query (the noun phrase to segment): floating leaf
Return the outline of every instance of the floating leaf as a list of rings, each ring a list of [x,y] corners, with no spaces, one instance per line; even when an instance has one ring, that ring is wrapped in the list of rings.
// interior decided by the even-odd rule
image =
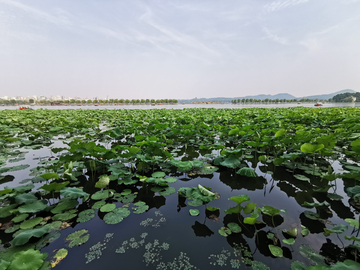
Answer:
[[[158,192],[161,196],[166,196],[170,195],[174,193],[176,193],[176,189],[173,187],[166,187],[161,189],[163,190]]]
[[[134,203],[134,205],[132,209],[134,214],[140,214],[146,212],[149,208],[149,207],[145,202],[139,201],[141,202]]]
[[[43,219],[42,217],[35,217],[37,218],[33,218],[25,221],[20,224],[20,228],[25,230],[26,229],[30,229],[34,227],[40,223]]]
[[[226,237],[232,233],[230,229],[226,227],[221,227],[218,232],[219,232],[219,234],[225,237]]]
[[[231,222],[232,223],[228,223],[227,226],[233,233],[239,233],[243,230],[242,229],[237,223]]]
[[[283,257],[283,250],[279,247],[272,245],[268,245],[269,249],[273,256],[278,257]]]
[[[163,172],[154,172],[154,174],[153,172],[151,176],[155,178],[163,178],[166,174]]]
[[[212,211],[216,211],[220,209],[220,208],[213,207],[209,206],[208,207],[207,205],[206,210],[214,212]]]
[[[287,244],[289,245],[293,245],[295,243],[295,239],[294,238],[290,238],[288,239],[283,239],[282,241]]]
[[[358,229],[360,228],[360,224],[358,220],[347,218],[344,220],[351,226],[357,229]]]
[[[27,168],[31,166],[27,164],[23,164],[25,165],[21,165],[10,167],[4,167],[0,169],[0,173],[15,171],[22,170]]]
[[[107,204],[103,205],[100,209],[101,212],[110,212],[116,208],[116,205],[114,204]]]
[[[108,186],[108,185],[110,181],[110,179],[108,175],[102,175],[101,177],[100,175],[99,181],[96,182],[95,187],[98,188],[102,189]]]
[[[54,258],[57,260],[53,262],[51,262],[51,266],[52,268],[54,267],[62,260],[68,255],[68,250],[67,250],[63,248],[61,250],[60,248],[54,256]]]
[[[9,212],[16,207],[17,207],[17,204],[12,204],[7,206],[2,206],[0,209],[0,218],[4,218],[12,215],[12,212]]]
[[[339,234],[345,232],[348,228],[348,226],[341,224],[339,225],[337,225],[330,229],[324,228],[324,235],[327,236],[331,234],[331,233],[335,233]]]
[[[103,219],[105,223],[110,224],[116,224],[120,222],[126,217],[130,215],[130,210],[126,208],[120,207],[122,208],[117,208],[111,212],[107,213],[104,217]]]
[[[283,232],[293,237],[296,237],[297,235],[297,228],[295,227],[289,230],[285,230],[284,228]]]
[[[259,261],[252,261],[251,264],[252,266],[252,270],[270,270],[270,268],[263,263]]]
[[[261,212],[267,215],[271,216],[275,216],[279,214],[280,212],[280,210],[270,206],[265,206],[261,208]]]
[[[301,233],[304,237],[305,236],[309,234],[309,229],[302,225],[301,224],[302,231],[301,229]]]
[[[21,213],[34,213],[39,212],[43,210],[47,207],[47,204],[43,202],[45,201],[39,201],[39,200],[19,207],[18,210]]]
[[[246,195],[239,195],[235,197],[236,196],[234,196],[228,199],[231,200],[239,204],[241,204],[243,202],[249,202],[250,200],[249,196],[245,194]]]
[[[93,209],[97,209],[102,208],[100,207],[106,204],[106,202],[104,201],[97,201],[97,203],[96,201],[92,207]]]
[[[23,214],[21,214],[13,218],[12,221],[16,223],[20,222],[26,219],[29,215],[30,214],[25,213]]]
[[[70,241],[69,246],[71,248],[75,246],[78,246],[83,244],[89,240],[89,236],[88,231],[89,230],[83,229],[74,232],[68,235],[65,239],[65,240]]]
[[[325,258],[321,255],[319,254],[314,250],[308,246],[306,245],[300,245],[299,250],[302,256],[306,257],[313,261],[315,263],[319,265],[326,266],[328,265],[325,262]]]
[[[76,221],[80,223],[83,223],[88,221],[95,217],[95,210],[91,209],[86,209],[88,210],[85,210],[79,213],[78,217]],[[99,202],[103,202],[105,205],[105,202],[101,201]]]
[[[314,220],[319,220],[320,218],[319,214],[309,211],[304,211],[304,215],[308,218]]]
[[[21,251],[15,254],[9,266],[8,270],[36,270],[40,269],[40,268],[44,262],[45,257],[46,259],[46,254],[41,254],[39,250],[29,249],[25,251]]]
[[[15,201],[19,204],[24,204],[22,203],[28,204],[36,201],[39,199],[32,193],[22,193],[24,194],[20,194],[15,197]]]
[[[89,196],[89,194],[85,192],[81,189],[74,187],[64,187],[60,192],[60,194],[66,198],[75,199],[81,198],[85,198]]]
[[[177,179],[173,177],[168,177],[164,179],[167,183],[173,183],[177,182]]]
[[[252,169],[247,167],[244,167],[237,171],[237,174],[239,174],[243,176],[252,177],[258,177],[257,173]]]
[[[101,190],[99,191],[98,191],[91,196],[91,199],[96,200],[106,199],[112,196],[114,194],[109,190]]]
[[[67,210],[75,208],[78,204],[78,201],[76,200],[68,199],[64,199],[60,201],[56,207],[51,210],[52,213],[55,214],[61,213]]]
[[[48,233],[49,229],[45,228],[37,228],[39,229],[35,229],[23,231],[16,235],[14,239],[11,241],[12,245],[16,246],[20,246],[25,244],[29,241],[31,237],[35,237],[39,238],[43,236],[44,234]]]
[[[45,174],[41,174],[40,177],[44,178],[46,180],[55,179],[59,179],[59,175],[56,173],[43,173]]]
[[[61,213],[57,214],[52,217],[52,219],[56,221],[58,220],[62,221],[66,221],[71,219],[77,216],[76,212],[78,211],[75,209],[72,210],[68,211],[69,212]]]
[[[118,182],[119,186],[120,184],[129,185],[135,184],[139,181],[136,179],[126,178],[124,179],[118,180]]]
[[[189,212],[191,216],[198,216],[200,212],[199,211],[198,209],[189,209]]]

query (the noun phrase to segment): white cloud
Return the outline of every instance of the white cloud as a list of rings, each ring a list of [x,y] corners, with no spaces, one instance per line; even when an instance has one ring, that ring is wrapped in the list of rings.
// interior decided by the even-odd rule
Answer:
[[[263,9],[267,12],[276,12],[284,9],[290,7],[309,2],[309,0],[286,0],[284,1],[275,1],[265,5]]]
[[[289,43],[288,39],[284,37],[281,37],[269,30],[269,29],[265,27],[264,26],[263,31],[266,35],[267,38],[277,43],[279,43],[283,45],[288,45]]]

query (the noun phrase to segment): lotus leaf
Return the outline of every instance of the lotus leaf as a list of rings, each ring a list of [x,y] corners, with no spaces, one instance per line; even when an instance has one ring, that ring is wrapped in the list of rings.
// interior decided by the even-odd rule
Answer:
[[[85,198],[89,196],[89,194],[85,192],[81,189],[74,187],[64,187],[60,192],[60,194],[66,198],[74,199],[81,198]]]
[[[314,203],[304,202],[304,204],[302,205],[309,207],[320,207],[324,206],[327,207],[331,205],[327,202],[325,201],[321,203]]]
[[[21,193],[28,191],[34,188],[35,186],[32,184],[26,184],[28,185],[20,186],[13,188],[14,191]]]
[[[337,194],[333,193],[327,193],[327,197],[333,200],[342,200],[343,198],[343,197]]]
[[[218,232],[219,232],[219,234],[225,237],[229,236],[232,232],[231,231],[229,228],[225,227],[221,227]]]
[[[239,233],[243,230],[241,228],[237,223],[231,222],[232,223],[228,223],[227,226],[233,233]]]
[[[23,213],[25,214],[21,214],[13,218],[12,221],[16,223],[20,222],[26,219],[29,215],[30,214]]]
[[[32,193],[22,193],[24,194],[20,194],[15,197],[15,201],[19,204],[24,204],[22,203],[28,204],[36,201],[39,199]]]
[[[102,208],[100,207],[106,204],[106,202],[104,201],[97,201],[92,207],[93,209],[97,209]]]
[[[146,181],[146,183],[157,184],[155,185],[164,186],[168,186],[168,184],[166,180],[162,178],[148,178]]]
[[[20,229],[20,224],[16,224],[10,227],[5,230],[5,233],[12,233]]]
[[[204,166],[206,167],[202,167],[198,170],[198,174],[205,175],[212,175],[214,172],[218,170],[218,167],[212,166]]]
[[[43,173],[45,174],[41,174],[40,177],[44,178],[46,180],[55,179],[59,179],[59,175],[56,173]]]
[[[225,158],[220,164],[223,166],[230,168],[235,169],[240,166],[240,162],[239,158],[233,157],[227,157],[229,158]]]
[[[114,195],[113,194],[110,190],[101,190],[99,191],[98,191],[91,196],[91,199],[96,200],[106,199]]]
[[[300,150],[305,153],[314,153],[319,151],[324,148],[324,145],[322,144],[315,144],[303,143],[305,144],[301,145]]]
[[[21,213],[34,213],[42,211],[47,207],[47,204],[43,201],[38,200],[38,201],[33,202],[29,204],[25,204],[25,205],[19,207],[18,210]]]
[[[121,185],[119,184],[130,185],[135,184],[139,181],[137,179],[125,178],[126,179],[122,179],[118,180],[118,184]]]
[[[110,212],[116,208],[116,205],[114,204],[107,204],[103,205],[100,209],[101,212]]]
[[[314,250],[308,246],[306,245],[300,245],[299,250],[300,254],[303,256],[308,258],[315,263],[319,265],[326,266],[328,265],[325,262],[325,258],[321,255],[319,254]]]
[[[206,196],[215,196],[215,193],[212,192],[199,184],[198,183],[198,188],[203,195]]]
[[[352,237],[344,236],[345,239],[351,241],[355,241],[360,242],[360,237],[350,236]]]
[[[166,174],[163,172],[154,172],[154,174],[153,172],[151,176],[155,178],[163,178]]]
[[[31,166],[27,164],[23,164],[25,165],[21,165],[10,167],[4,167],[0,169],[0,174],[5,172],[9,172],[21,170],[25,169]]]
[[[284,228],[283,232],[293,237],[296,237],[297,235],[297,228],[295,227],[289,230],[285,230]]]
[[[56,207],[51,210],[52,213],[54,214],[58,214],[63,212],[67,210],[75,208],[78,204],[78,201],[76,200],[74,200],[66,198],[62,200],[61,200]]]
[[[68,235],[65,239],[68,241],[70,241],[69,246],[71,248],[75,246],[78,246],[83,244],[89,240],[89,236],[88,231],[89,230],[83,229],[74,232]]]
[[[252,177],[258,177],[257,173],[252,169],[247,167],[244,167],[237,171],[237,174],[239,174],[243,176]]]
[[[236,213],[234,214],[240,213],[243,209],[243,208],[239,203],[237,206],[229,208],[230,209],[225,210],[225,213],[231,214]]]
[[[188,204],[190,206],[197,207],[203,205],[203,201],[202,200],[194,199],[192,201],[188,201],[187,205]]]
[[[239,204],[243,203],[244,202],[249,202],[250,200],[249,196],[245,194],[243,195],[234,196],[228,199],[231,200]]]
[[[95,187],[98,188],[102,189],[108,186],[108,185],[110,181],[110,179],[108,175],[102,175],[101,177],[100,175],[99,181],[96,182]]]
[[[124,195],[128,195],[132,193],[131,189],[125,189],[119,194]]]
[[[177,179],[173,177],[168,177],[164,179],[167,183],[173,183],[177,182]]]
[[[43,228],[51,230],[58,229],[62,226],[62,222],[60,221],[55,221],[50,223],[49,223],[43,226]]]
[[[134,214],[140,214],[146,212],[149,208],[149,207],[145,202],[139,201],[141,202],[134,203],[134,205],[132,209]]]
[[[0,259],[0,270],[4,270],[8,269],[8,267],[10,264],[11,263],[4,260]]]
[[[296,261],[291,264],[291,269],[294,270],[306,270],[308,269],[305,265],[298,261]]]
[[[176,189],[173,187],[166,187],[161,189],[163,190],[158,192],[161,196],[166,196],[170,195],[174,193],[176,193]]]
[[[35,237],[39,238],[43,236],[44,234],[48,233],[49,229],[47,228],[37,228],[39,229],[34,229],[23,231],[16,235],[15,238],[11,241],[12,245],[19,246],[26,244],[30,239],[31,237]]]
[[[268,245],[269,249],[273,256],[278,257],[283,257],[283,250],[279,247],[272,245]]]
[[[43,236],[35,245],[34,249],[40,250],[54,241],[59,238],[60,238],[61,234],[58,230],[54,230],[56,231],[53,231],[48,234]]]
[[[358,220],[347,218],[344,220],[351,226],[357,229],[358,229],[360,228],[360,224]]]
[[[275,138],[280,137],[284,135],[285,135],[286,131],[287,130],[282,129],[280,130],[279,130],[275,133],[274,137],[277,137]]]
[[[4,218],[12,215],[12,213],[10,211],[16,207],[17,207],[17,204],[13,204],[6,206],[2,206],[2,208],[0,208],[0,218]]]
[[[257,205],[257,204],[251,202],[247,204],[243,209],[245,214],[249,214],[253,212]]]
[[[214,212],[215,211],[219,210],[219,208],[208,206],[207,205],[206,210]]]
[[[77,219],[77,222],[82,223],[86,222],[90,220],[95,217],[95,210],[91,209],[86,209],[88,210],[85,210],[79,213],[79,215]],[[105,202],[103,201],[99,201],[102,202],[105,204]],[[98,201],[97,203],[99,203]]]
[[[198,209],[189,209],[189,212],[191,216],[198,216],[200,212],[199,211]]]
[[[3,195],[8,194],[13,192],[14,191],[10,188],[6,189],[0,191],[0,195]]]
[[[244,219],[244,223],[246,224],[253,225],[256,223],[257,219],[257,216],[256,218],[254,217],[248,217]]]
[[[35,217],[37,218],[33,218],[25,221],[20,224],[20,228],[24,230],[26,229],[30,229],[34,227],[40,223],[43,219],[42,217]]]
[[[285,244],[292,245],[295,243],[295,239],[294,238],[290,238],[288,239],[284,239],[282,240]]]
[[[52,217],[53,220],[56,221],[66,221],[71,219],[77,216],[76,212],[78,211],[75,209],[72,210],[67,211],[69,212],[59,213],[57,214]]]
[[[116,224],[120,222],[125,218],[130,215],[130,210],[126,208],[117,208],[112,211],[106,214],[103,219],[107,224]]]
[[[308,218],[314,220],[319,220],[320,218],[319,214],[309,211],[304,211],[304,215]]]
[[[304,237],[305,236],[309,234],[309,229],[302,225],[301,224],[302,231],[301,229],[301,233]]]
[[[118,201],[121,202],[126,203],[130,203],[134,201],[137,195],[133,194],[129,194],[129,195],[122,196],[118,198]]]
[[[41,254],[39,250],[29,249],[28,250],[19,252],[20,253],[15,254],[8,269],[11,270],[38,270],[43,264],[46,257],[46,254]]]
[[[307,177],[303,175],[295,174],[297,175],[294,175],[295,178],[302,181],[306,181],[310,182],[310,179]]]
[[[178,170],[183,172],[190,171],[192,169],[193,165],[191,161],[181,161],[176,165],[178,168]]]
[[[252,261],[251,266],[252,264],[252,270],[270,270],[270,268],[263,263],[259,261]]]
[[[330,229],[324,228],[324,234],[325,236],[329,236],[331,233],[335,233],[339,234],[345,232],[348,228],[348,226],[346,225],[339,224],[341,225],[337,225]]]
[[[60,248],[54,256],[54,258],[57,260],[53,262],[51,262],[51,266],[52,268],[54,267],[62,260],[68,255],[68,251],[66,249],[62,248],[61,250]]]

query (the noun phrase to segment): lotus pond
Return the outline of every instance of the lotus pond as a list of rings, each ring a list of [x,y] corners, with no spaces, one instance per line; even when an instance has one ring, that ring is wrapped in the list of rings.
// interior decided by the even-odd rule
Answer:
[[[0,110],[0,213],[0,269],[91,269],[294,269],[360,269],[359,259],[360,243],[359,229],[360,191],[360,108],[268,108],[221,109],[205,108],[184,109],[118,110]]]

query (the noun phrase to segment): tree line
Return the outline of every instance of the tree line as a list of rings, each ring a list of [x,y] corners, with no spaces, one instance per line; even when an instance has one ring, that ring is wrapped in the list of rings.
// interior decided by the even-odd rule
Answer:
[[[328,102],[331,100],[323,99],[311,99],[307,98],[297,99],[268,99],[270,98],[262,99],[245,98],[241,99],[236,99],[232,100],[232,103],[235,104],[263,104],[282,103],[295,103],[302,102],[306,103],[317,102]]]

